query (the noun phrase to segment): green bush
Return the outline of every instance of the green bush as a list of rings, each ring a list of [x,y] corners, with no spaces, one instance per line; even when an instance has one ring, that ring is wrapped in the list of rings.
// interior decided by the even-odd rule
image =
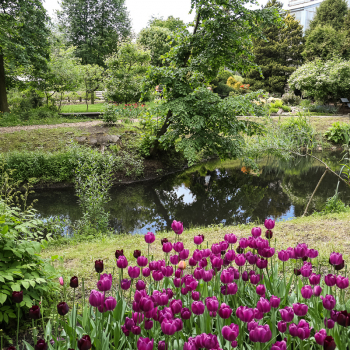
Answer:
[[[291,107],[284,105],[282,105],[281,108],[282,108],[284,112],[290,112],[291,111]]]
[[[300,97],[295,95],[293,92],[288,92],[290,93],[285,93],[282,97],[282,102],[283,100],[284,104],[295,106],[300,104],[301,99]]]
[[[112,124],[116,123],[117,119],[116,107],[111,104],[106,104],[103,116],[103,122],[106,124]]]
[[[332,142],[336,144],[347,144],[349,143],[350,135],[350,124],[335,122],[337,123],[333,123],[331,127],[326,131],[325,136],[327,140]]]
[[[324,209],[322,210],[322,214],[334,213],[338,213],[345,212],[349,210],[349,207],[344,204],[338,197],[338,194],[335,194],[334,196],[327,199]]]
[[[277,113],[279,110],[279,108],[276,108],[270,107],[269,110],[270,113]]]
[[[313,139],[315,134],[315,131],[309,122],[306,117],[300,116],[298,117],[293,117],[289,118],[284,122],[282,123],[281,127],[282,131],[292,139],[298,142],[300,146],[310,145],[313,143]]]

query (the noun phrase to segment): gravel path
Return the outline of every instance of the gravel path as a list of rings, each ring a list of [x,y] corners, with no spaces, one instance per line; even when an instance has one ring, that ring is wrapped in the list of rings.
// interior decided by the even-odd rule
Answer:
[[[44,129],[53,129],[63,127],[71,127],[82,126],[86,127],[95,126],[100,124],[103,123],[100,119],[95,121],[82,122],[70,123],[66,123],[47,125],[36,125],[24,126],[4,127],[0,127],[0,134],[9,133],[13,133],[13,132],[25,130],[25,131],[29,130]]]

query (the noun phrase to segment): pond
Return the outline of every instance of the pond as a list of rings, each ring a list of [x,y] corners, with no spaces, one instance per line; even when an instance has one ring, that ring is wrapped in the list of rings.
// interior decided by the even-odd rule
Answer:
[[[266,217],[278,220],[301,216],[310,197],[325,169],[321,163],[313,159],[301,157],[286,162],[275,158],[266,158],[259,162],[259,173],[255,173],[246,168],[238,161],[212,161],[195,166],[181,173],[165,177],[156,181],[141,182],[130,185],[116,186],[111,189],[111,200],[107,206],[111,218],[110,223],[117,233],[145,233],[149,231],[169,230],[174,219],[184,222],[185,229],[192,226],[206,226],[216,224],[232,225],[252,222],[261,223]],[[82,214],[73,189],[49,189],[35,192],[34,197],[39,200],[34,206],[42,218],[57,216],[74,221],[81,218]],[[333,174],[327,173],[313,200],[310,211],[321,210],[328,198],[334,196],[338,180]],[[339,152],[316,154],[334,169],[339,171],[341,155]],[[346,204],[350,204],[350,190],[342,182],[339,187],[340,197]]]

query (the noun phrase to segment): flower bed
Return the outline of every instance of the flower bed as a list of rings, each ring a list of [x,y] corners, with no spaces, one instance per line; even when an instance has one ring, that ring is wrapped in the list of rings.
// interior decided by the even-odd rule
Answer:
[[[71,313],[65,301],[57,305],[58,314],[52,327],[48,323],[45,338],[36,342],[35,350],[48,349],[130,349],[149,350],[182,349],[186,350],[213,349],[270,349],[274,350],[299,349],[348,349],[350,316],[347,311],[350,304],[345,302],[345,290],[349,285],[344,260],[340,253],[330,253],[329,267],[320,265],[317,251],[302,243],[277,252],[273,246],[273,231],[275,224],[273,220],[265,220],[266,239],[262,238],[262,230],[258,227],[252,229],[250,237],[237,238],[234,234],[227,234],[209,249],[202,235],[194,236],[194,242],[199,248],[190,253],[180,239],[183,229],[182,223],[174,221],[172,227],[175,233],[174,243],[165,238],[160,241],[165,256],[163,260],[152,261],[149,248],[155,243],[156,237],[152,232],[145,235],[148,254],[142,255],[140,250],[133,251],[138,266],[130,266],[121,249],[115,253],[119,273],[116,279],[113,274],[104,274],[103,260],[97,260],[94,265],[98,276],[97,289],[90,292],[89,303],[82,302],[82,312],[78,314],[74,299]],[[294,264],[294,274],[287,274],[285,267],[286,262]],[[69,284],[75,290],[80,284],[74,275]],[[37,306],[30,315],[33,319],[40,318]],[[33,349],[27,342],[27,349]]]

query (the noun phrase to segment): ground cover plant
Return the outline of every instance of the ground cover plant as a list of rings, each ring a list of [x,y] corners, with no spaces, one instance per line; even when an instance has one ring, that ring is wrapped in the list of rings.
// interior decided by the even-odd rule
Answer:
[[[115,254],[117,268],[109,266],[110,273],[106,273],[104,261],[98,258],[94,264],[97,275],[97,288],[90,292],[89,301],[85,300],[84,283],[75,276],[69,279],[59,279],[65,290],[63,300],[57,306],[56,321],[47,324],[44,340],[34,338],[35,348],[64,349],[70,348],[79,349],[137,349],[229,349],[237,347],[241,349],[270,349],[305,348],[342,349],[342,344],[348,343],[349,305],[344,294],[349,286],[344,259],[341,253],[331,251],[332,247],[327,246],[327,254],[303,243],[277,250],[279,235],[274,229],[274,220],[265,220],[266,240],[260,227],[253,227],[250,235],[245,232],[240,239],[234,234],[217,235],[210,237],[211,246],[202,234],[186,237],[185,242],[192,240],[190,253],[182,239],[186,235],[180,222],[173,221],[174,240],[148,232],[144,237],[144,246],[137,246],[142,249],[127,253],[119,246]],[[74,296],[82,285],[81,310],[78,314]],[[73,290],[73,306],[70,311],[67,302],[67,290]],[[158,260],[160,256],[160,250],[165,258]],[[33,349],[29,344],[25,343],[27,349]],[[157,258],[152,257],[157,252]]]

